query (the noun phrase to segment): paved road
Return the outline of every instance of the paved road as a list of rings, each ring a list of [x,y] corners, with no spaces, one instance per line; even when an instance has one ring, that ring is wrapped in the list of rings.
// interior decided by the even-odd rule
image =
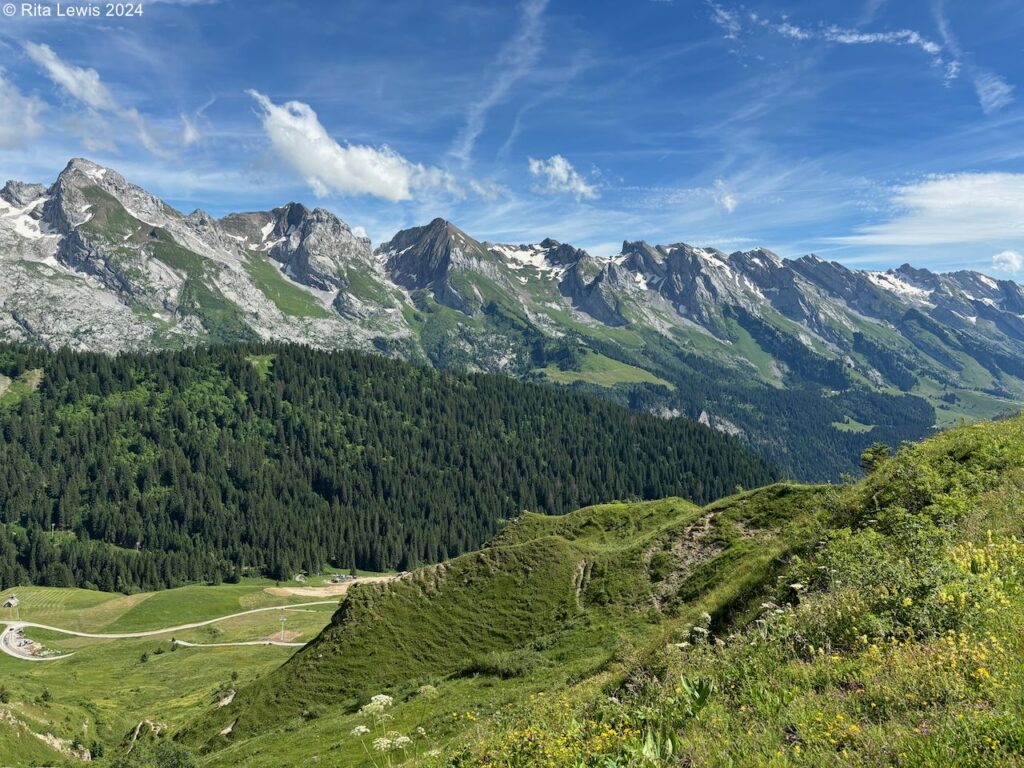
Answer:
[[[36,657],[15,645],[14,639],[19,630],[27,628],[36,628],[60,633],[72,636],[97,639],[126,639],[158,636],[202,627],[240,617],[263,612],[285,610],[300,610],[308,606],[338,604],[339,600],[326,600],[283,606],[275,606],[253,609],[211,619],[160,629],[121,633],[92,633],[76,631],[28,621],[10,621],[0,620],[0,625],[6,625],[0,637],[0,652],[19,659],[31,661],[49,661],[67,658],[74,654],[66,654],[58,656]],[[291,647],[302,647],[305,643],[286,643],[279,641],[261,640],[233,643],[202,644],[177,641],[180,645],[192,647],[215,647],[261,645],[277,645]]]

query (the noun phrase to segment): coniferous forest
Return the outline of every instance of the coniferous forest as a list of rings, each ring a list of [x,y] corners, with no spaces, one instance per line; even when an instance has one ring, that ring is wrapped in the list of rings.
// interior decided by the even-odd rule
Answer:
[[[560,514],[599,501],[679,495],[700,502],[772,480],[775,471],[730,438],[683,419],[663,420],[580,394],[484,375],[451,375],[375,356],[283,345],[237,345],[115,357],[0,346],[0,373],[12,380],[39,382],[35,389],[10,390],[0,403],[0,588],[27,583],[124,591],[163,588],[187,582],[233,580],[252,572],[285,579],[300,571],[316,573],[326,564],[374,570],[407,569],[476,548],[523,509]]]

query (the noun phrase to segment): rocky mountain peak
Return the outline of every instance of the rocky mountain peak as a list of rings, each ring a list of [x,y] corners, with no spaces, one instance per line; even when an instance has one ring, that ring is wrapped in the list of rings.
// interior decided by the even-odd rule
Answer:
[[[463,295],[455,288],[451,279],[452,271],[473,269],[493,274],[496,258],[485,246],[445,219],[437,218],[426,225],[400,231],[389,241],[379,246],[375,252],[385,266],[386,273],[397,284],[409,290],[429,288],[437,300],[445,305],[468,313],[479,307],[478,297]]]
[[[754,249],[746,251],[740,251],[730,254],[729,259],[760,268],[777,269],[783,267],[783,262],[775,253],[762,247],[759,247]]]
[[[625,240],[622,246],[621,255],[625,257],[623,263],[629,270],[645,275],[665,276],[667,255],[661,247],[653,247],[643,240],[631,242]]]
[[[0,197],[14,207],[23,208],[46,194],[46,187],[40,184],[28,183],[12,180],[8,180],[0,193]]]
[[[133,218],[146,224],[159,227],[175,227],[180,225],[184,218],[182,214],[156,196],[129,182],[115,171],[83,158],[74,158],[65,167],[49,191],[49,198],[44,213],[44,220],[54,231],[66,233],[90,219],[95,212],[93,208],[98,204],[107,205],[110,197]]]
[[[546,261],[552,265],[561,266],[569,266],[583,259],[589,258],[589,254],[585,250],[576,248],[569,244],[560,242],[551,238],[547,238],[539,244],[544,253]]]
[[[293,202],[272,211],[270,221],[261,227],[262,246],[270,257],[281,264],[286,274],[298,282],[318,290],[333,291],[345,288],[348,267],[356,262],[362,270],[372,269],[372,253],[369,240],[355,236],[349,226],[337,216],[323,208],[310,210],[300,203]]]
[[[936,274],[926,269],[914,267],[907,262],[895,269],[889,272],[914,286],[925,290],[932,291],[941,289],[941,282]]]
[[[58,176],[58,180],[62,178],[72,177],[76,175],[80,175],[97,180],[102,179],[108,172],[113,173],[113,171],[90,160],[83,158],[72,158]]]
[[[196,209],[186,217],[186,221],[191,225],[204,228],[209,227],[216,226],[216,221],[205,211],[201,209]]]

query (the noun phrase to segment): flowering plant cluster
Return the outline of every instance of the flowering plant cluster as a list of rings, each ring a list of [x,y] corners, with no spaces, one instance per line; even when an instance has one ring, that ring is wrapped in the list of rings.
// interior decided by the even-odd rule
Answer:
[[[426,731],[421,727],[416,729],[410,736],[390,728],[393,717],[389,711],[394,703],[393,697],[385,694],[379,694],[372,697],[370,701],[360,709],[360,714],[370,719],[372,726],[361,724],[351,729],[350,736],[360,739],[367,754],[376,768],[389,768],[406,763],[410,759],[418,761],[419,755],[418,745],[426,738]]]

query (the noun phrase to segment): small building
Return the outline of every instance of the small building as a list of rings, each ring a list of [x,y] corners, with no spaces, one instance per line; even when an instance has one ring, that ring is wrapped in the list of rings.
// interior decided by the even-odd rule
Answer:
[[[3,608],[15,608],[19,605],[19,601],[16,595],[13,594],[6,598],[3,604]]]

